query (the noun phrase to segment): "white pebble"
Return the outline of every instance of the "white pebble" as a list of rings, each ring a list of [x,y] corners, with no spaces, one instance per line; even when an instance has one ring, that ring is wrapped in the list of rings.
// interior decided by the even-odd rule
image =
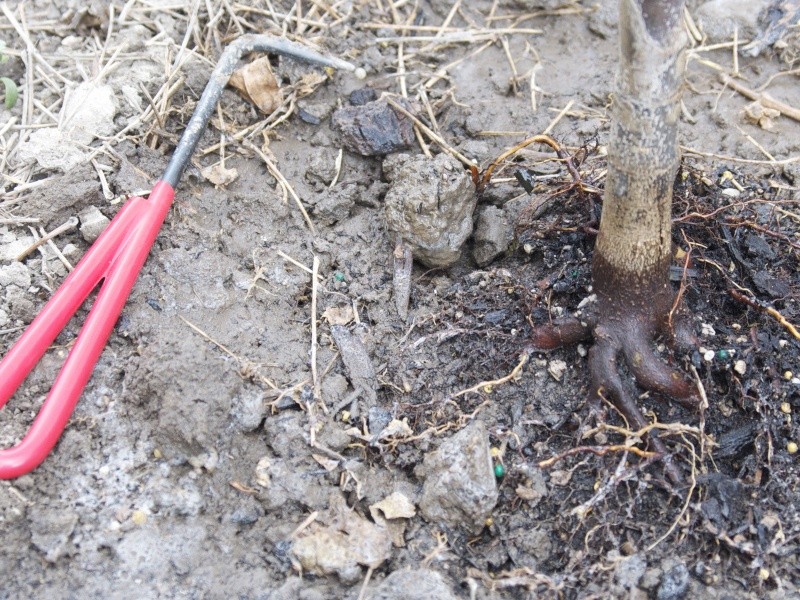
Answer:
[[[741,375],[744,375],[746,371],[746,364],[744,360],[737,360],[734,364],[734,370]]]
[[[560,382],[567,368],[567,365],[565,361],[556,359],[551,361],[548,366],[548,372],[555,380]]]
[[[359,67],[355,69],[354,74],[357,79],[362,80],[366,78],[366,72],[364,68]]]
[[[704,353],[703,357],[706,362],[710,362],[714,360],[715,352],[712,350],[708,350]]]
[[[705,336],[712,337],[716,335],[716,333],[714,329],[711,325],[706,323],[702,323],[701,326],[701,334]]]

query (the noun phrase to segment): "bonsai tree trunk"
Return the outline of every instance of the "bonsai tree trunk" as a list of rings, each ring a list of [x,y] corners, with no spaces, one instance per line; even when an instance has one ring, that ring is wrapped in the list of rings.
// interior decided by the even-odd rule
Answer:
[[[673,184],[680,162],[677,132],[682,87],[685,68],[684,49],[686,38],[682,25],[683,0],[621,0],[619,24],[620,38],[620,62],[612,111],[612,130],[608,150],[608,169],[600,228],[593,259],[593,286],[598,299],[598,324],[595,329],[597,343],[592,353],[591,363],[596,387],[604,387],[617,394],[616,386],[603,374],[614,367],[617,353],[622,352],[641,386],[683,399],[694,392],[680,374],[665,367],[652,351],[652,339],[657,332],[675,338],[672,315],[674,295],[669,282],[669,268],[672,256],[671,215]],[[643,419],[631,425],[643,426]]]
[[[593,258],[593,288],[598,300],[592,311],[579,321],[574,319],[538,328],[533,335],[536,348],[550,348],[594,336],[595,342],[588,357],[592,375],[591,396],[613,401],[634,429],[648,424],[637,404],[634,386],[620,375],[620,360],[624,360],[639,386],[695,406],[695,387],[658,357],[653,348],[657,334],[684,345],[690,337],[675,330],[678,319],[673,317],[675,295],[669,283],[669,269],[672,256],[671,223],[672,190],[680,159],[677,134],[681,92],[685,68],[684,49],[686,38],[682,25],[683,0],[620,0],[619,33],[620,42],[619,67],[612,107],[612,127],[608,150],[608,168],[600,227]],[[669,476],[675,481],[680,474],[666,455]],[[658,452],[666,452],[663,443],[653,436],[650,441]]]

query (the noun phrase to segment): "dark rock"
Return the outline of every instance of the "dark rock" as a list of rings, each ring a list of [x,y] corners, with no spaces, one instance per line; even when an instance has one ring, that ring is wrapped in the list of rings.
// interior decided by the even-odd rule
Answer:
[[[321,121],[319,117],[301,108],[298,108],[298,115],[300,119],[306,123],[313,125],[319,125]]]
[[[352,91],[349,97],[349,101],[352,106],[362,106],[377,99],[377,93],[374,89],[367,87]]]
[[[761,236],[754,234],[749,234],[745,240],[745,244],[748,251],[751,255],[762,257],[769,260],[774,260],[777,256],[775,252],[766,240]]]
[[[379,156],[407,149],[415,142],[413,126],[409,119],[395,111],[385,100],[377,100],[361,106],[346,107],[338,110],[332,116],[332,126],[338,130],[342,138],[342,144],[349,151],[365,156]],[[400,104],[410,111],[411,107],[406,101],[400,100]]]
[[[765,270],[755,272],[751,277],[758,290],[769,295],[774,298],[781,298],[787,296],[790,292],[790,288],[788,283],[774,277]]]

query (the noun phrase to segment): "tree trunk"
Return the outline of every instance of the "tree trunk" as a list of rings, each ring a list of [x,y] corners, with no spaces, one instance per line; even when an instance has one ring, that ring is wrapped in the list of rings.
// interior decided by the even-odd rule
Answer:
[[[673,298],[668,279],[668,271],[671,258],[671,210],[673,185],[680,159],[677,137],[677,124],[680,113],[680,98],[685,67],[684,49],[686,40],[682,25],[683,0],[621,0],[619,21],[620,61],[612,107],[612,130],[608,148],[608,169],[600,228],[593,261],[594,289],[598,296],[600,316],[613,319],[646,319],[645,328],[661,328]]]
[[[644,429],[649,423],[636,403],[637,394],[630,379],[631,373],[640,387],[671,398],[695,409],[699,401],[695,385],[654,351],[654,338],[659,334],[681,346],[690,345],[694,337],[686,330],[675,331],[676,322],[671,317],[675,297],[669,282],[669,268],[672,254],[671,217],[673,183],[680,161],[677,133],[682,83],[685,69],[684,49],[686,40],[682,25],[683,0],[620,0],[620,62],[612,108],[612,128],[608,150],[608,166],[601,222],[593,258],[593,285],[598,301],[577,319],[573,317],[535,327],[531,336],[534,349],[550,349],[594,337],[588,360],[592,376],[590,400],[597,411],[601,399],[612,401],[632,429]],[[666,474],[677,484],[683,476],[659,436],[650,432],[648,442],[664,458]]]

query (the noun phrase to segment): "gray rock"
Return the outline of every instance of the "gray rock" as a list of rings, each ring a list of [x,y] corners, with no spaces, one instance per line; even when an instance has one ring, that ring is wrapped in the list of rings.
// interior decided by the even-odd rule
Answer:
[[[378,386],[374,368],[369,354],[362,340],[357,334],[350,331],[346,326],[334,325],[331,329],[331,335],[341,355],[349,380],[361,397],[365,400],[368,407],[373,406],[376,402]]]
[[[255,390],[246,389],[232,399],[231,414],[238,427],[242,431],[248,432],[256,430],[267,415],[267,407],[264,401],[262,392]]]
[[[474,236],[474,243],[473,256],[477,264],[482,267],[487,265],[499,256],[506,252],[513,239],[513,228],[504,211],[494,206],[487,206],[479,209]]]
[[[94,242],[109,224],[110,220],[102,214],[98,208],[94,206],[89,206],[79,214],[80,224],[81,222],[80,231],[84,239],[90,243]]]
[[[69,539],[73,532],[78,521],[78,515],[72,512],[54,510],[32,509],[29,513],[31,524],[31,540],[34,546],[43,553],[46,561],[54,563],[62,556],[68,553],[72,546]]]
[[[458,161],[448,155],[441,154],[432,159],[421,156],[400,155],[389,157],[384,161],[384,173],[392,185],[385,197],[385,214],[388,230],[411,246],[414,258],[432,269],[450,266],[458,260],[462,245],[472,233],[473,222],[472,216],[477,200],[471,178]]]
[[[506,7],[519,9],[527,11],[542,10],[553,10],[578,3],[574,0],[503,0],[500,4],[501,6]]]
[[[515,565],[528,568],[535,571],[539,569],[541,563],[548,559],[554,550],[548,532],[529,523],[518,531],[522,532],[507,546],[509,557],[514,561]]]
[[[321,192],[314,200],[315,202],[312,209],[314,220],[328,226],[332,225],[349,217],[355,204],[355,198],[351,189],[339,187],[335,187],[332,189],[327,189]]]
[[[374,406],[368,410],[368,425],[370,433],[377,435],[391,422],[392,418],[391,412],[382,407]]]
[[[385,100],[378,100],[359,106],[350,106],[339,109],[332,115],[332,126],[339,131],[342,138],[342,144],[348,151],[365,156],[378,156],[400,151],[409,148],[415,141],[413,126],[408,118],[394,110]],[[405,108],[410,111],[412,107],[405,101],[401,101]]]
[[[473,533],[480,532],[499,498],[492,463],[488,434],[482,421],[476,421],[444,442],[440,447],[425,458],[421,471],[425,479],[420,507],[421,512],[426,519],[432,522],[445,524],[452,527],[461,527]]]
[[[712,0],[701,5],[695,12],[694,17],[697,23],[708,37],[708,42],[715,43],[727,41],[733,38],[734,28],[738,28],[738,36],[740,40],[752,39],[758,33],[758,15],[770,4],[770,0]]]
[[[371,600],[457,600],[458,596],[453,593],[449,584],[438,572],[426,569],[396,571],[391,574],[367,597]]]
[[[25,290],[31,285],[31,272],[25,264],[15,261],[5,266],[0,267],[0,289],[4,289],[13,285],[20,289]]]
[[[644,557],[639,554],[635,554],[619,561],[615,569],[615,578],[618,584],[627,589],[632,589],[638,586],[640,581],[644,575],[647,567],[647,563]]]
[[[305,172],[305,180],[314,183],[318,183],[327,186],[332,182],[337,173],[336,162],[338,151],[328,148],[313,148],[308,155],[309,160]]]
[[[679,563],[667,571],[664,575],[656,595],[657,600],[681,600],[686,597],[689,586],[689,572],[687,568],[683,563]]]

